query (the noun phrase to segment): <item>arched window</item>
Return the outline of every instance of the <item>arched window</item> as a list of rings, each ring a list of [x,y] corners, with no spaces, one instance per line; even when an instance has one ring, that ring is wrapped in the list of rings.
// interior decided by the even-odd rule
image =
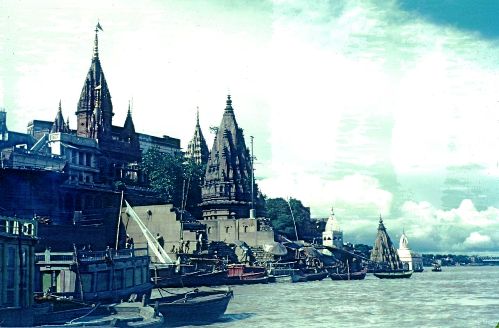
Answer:
[[[211,227],[208,227],[207,233],[210,234],[211,232]]]
[[[226,228],[226,233],[230,233],[229,232],[230,227],[228,225]]]

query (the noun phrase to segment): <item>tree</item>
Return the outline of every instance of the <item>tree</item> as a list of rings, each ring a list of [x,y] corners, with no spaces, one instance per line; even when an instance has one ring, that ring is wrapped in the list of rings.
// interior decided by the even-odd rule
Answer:
[[[184,179],[183,155],[166,153],[168,154],[160,152],[158,148],[154,147],[148,150],[143,156],[141,165],[144,173],[147,175],[150,185],[159,195],[164,201],[172,203],[177,207],[181,205],[182,195],[182,187]]]
[[[273,226],[276,231],[291,240],[296,240],[295,225],[293,221],[293,215],[295,220],[299,240],[303,238],[304,234],[307,230],[310,223],[310,209],[304,206],[300,200],[290,198],[289,203],[284,199],[282,198],[266,199],[266,208],[267,214],[270,219]]]

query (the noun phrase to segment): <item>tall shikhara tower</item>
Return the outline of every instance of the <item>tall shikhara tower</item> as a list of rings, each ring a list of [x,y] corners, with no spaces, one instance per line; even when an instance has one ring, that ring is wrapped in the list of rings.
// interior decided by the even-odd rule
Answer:
[[[206,141],[202,133],[199,121],[199,112],[198,110],[196,119],[197,119],[194,135],[190,142],[189,142],[186,154],[186,158],[192,159],[195,163],[199,164],[203,164],[207,163],[209,155],[209,151],[207,146]]]
[[[232,101],[229,94],[221,123],[217,132],[208,161],[205,176],[205,180],[202,189],[202,201],[201,205],[204,219],[215,219],[248,218],[251,205],[251,166],[249,150],[246,147],[242,130],[238,127],[232,106]]]
[[[97,139],[102,140],[112,140],[111,133],[113,110],[110,93],[108,87],[101,65],[99,57],[98,44],[98,32],[101,27],[98,23],[95,29],[95,37],[93,55],[91,65],[86,77],[77,107],[76,116],[77,114],[77,136]]]

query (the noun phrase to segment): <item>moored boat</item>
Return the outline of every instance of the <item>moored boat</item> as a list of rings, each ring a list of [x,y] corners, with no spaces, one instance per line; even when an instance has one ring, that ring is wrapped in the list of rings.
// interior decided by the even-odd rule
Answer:
[[[274,262],[270,261],[266,263],[267,271],[268,269],[269,282],[290,282],[293,280],[293,276],[300,274],[300,270],[295,267],[295,262]]]
[[[174,325],[185,324],[189,325],[196,324],[205,324],[213,322],[220,318],[225,312],[230,301],[233,296],[233,291],[229,289],[225,290],[203,290],[196,289],[185,293],[173,294],[169,296],[151,299],[150,302],[151,306],[157,306],[159,311],[164,316],[166,325]]]
[[[255,266],[248,266],[244,264],[231,264],[227,266],[228,270],[228,276],[227,274],[226,284],[229,285],[255,284],[264,283],[268,283],[268,276],[265,267]]]
[[[135,327],[148,328],[163,327],[164,323],[164,318],[157,308],[146,305],[144,302],[127,302],[123,303],[103,306],[98,306],[91,308],[74,315],[71,319],[58,318],[58,320],[48,320],[40,327],[86,327],[90,326],[105,327]]]
[[[413,272],[412,270],[399,270],[401,271],[393,270],[389,270],[391,271],[386,271],[374,272],[373,275],[381,279],[392,279],[409,278],[412,276]]]
[[[38,296],[48,294],[60,298],[66,298],[88,303],[93,302],[99,302],[110,303],[128,299],[134,293],[139,300],[145,295],[149,299],[153,287],[149,275],[149,264],[150,260],[147,248],[131,248],[118,250],[110,249],[103,251],[52,252],[48,250],[36,254],[36,265],[39,274],[35,288]]]
[[[354,272],[346,272],[341,273],[335,272],[329,272],[329,277],[333,280],[363,280],[366,276],[367,270],[363,269],[365,270]]]

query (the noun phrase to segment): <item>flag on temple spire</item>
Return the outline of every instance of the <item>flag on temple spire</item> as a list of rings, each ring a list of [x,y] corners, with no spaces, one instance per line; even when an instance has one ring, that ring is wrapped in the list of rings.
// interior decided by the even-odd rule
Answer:
[[[100,29],[98,30],[103,31],[103,29],[100,24],[100,22],[98,22],[96,26],[96,29]]]

